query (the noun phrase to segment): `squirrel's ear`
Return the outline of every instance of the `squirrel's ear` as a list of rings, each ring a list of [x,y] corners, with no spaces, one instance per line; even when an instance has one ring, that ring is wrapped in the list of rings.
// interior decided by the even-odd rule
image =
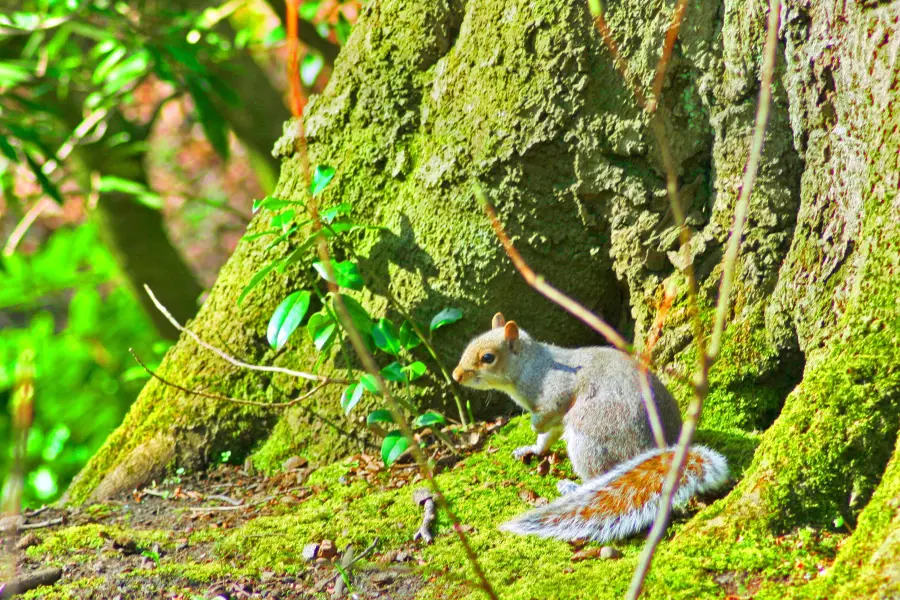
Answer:
[[[498,312],[494,316],[492,320],[492,328],[497,328],[505,326],[506,321],[502,313]]]
[[[505,323],[504,330],[504,339],[508,342],[513,342],[519,339],[519,330],[517,325],[515,321],[510,321]]]

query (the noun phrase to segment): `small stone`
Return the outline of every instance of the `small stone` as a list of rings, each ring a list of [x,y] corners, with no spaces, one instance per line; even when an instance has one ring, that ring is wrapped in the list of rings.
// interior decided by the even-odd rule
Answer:
[[[317,543],[310,543],[305,545],[302,551],[302,557],[306,562],[310,562],[317,558],[319,550],[320,545]]]
[[[38,545],[41,540],[37,535],[33,533],[29,533],[17,541],[16,545],[16,549],[21,551],[33,546]]]
[[[283,471],[287,472],[302,468],[306,466],[308,462],[307,459],[300,456],[292,456],[284,461],[282,464]]]
[[[404,551],[399,551],[394,558],[394,561],[400,563],[408,561],[410,557],[408,553]]]
[[[621,552],[617,549],[613,547],[609,546],[603,546],[600,550],[600,558],[606,560],[614,560],[622,557]]]
[[[337,550],[335,545],[333,541],[327,539],[322,541],[319,547],[318,557],[325,559],[331,559],[337,555]]]
[[[417,488],[413,494],[413,499],[414,503],[421,505],[427,501],[432,499],[432,495],[431,491],[427,488]]]
[[[573,554],[570,559],[571,562],[578,562],[586,560],[599,558],[602,549],[595,546],[591,546],[589,547],[584,547]]]

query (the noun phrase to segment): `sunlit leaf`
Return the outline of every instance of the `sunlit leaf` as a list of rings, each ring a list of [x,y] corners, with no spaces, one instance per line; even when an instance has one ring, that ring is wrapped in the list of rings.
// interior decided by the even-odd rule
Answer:
[[[365,388],[369,392],[378,396],[381,396],[381,392],[378,386],[376,378],[370,373],[366,373],[360,377],[360,382]]]
[[[389,319],[381,318],[378,323],[372,329],[372,336],[377,347],[381,350],[389,354],[396,356],[401,350],[401,346],[395,325]]]
[[[436,424],[442,424],[447,422],[444,416],[435,412],[429,411],[417,417],[413,424],[415,428],[430,426]]]
[[[270,196],[266,196],[264,199],[258,200],[254,200],[252,207],[252,211],[254,214],[263,208],[269,210],[274,211],[282,209],[286,207],[294,205],[305,206],[302,202],[291,200],[286,200]]]
[[[314,170],[310,192],[313,197],[318,197],[326,188],[333,178],[336,170],[332,167],[324,165],[317,165]]]
[[[399,340],[401,345],[407,350],[411,350],[420,345],[422,341],[409,321],[404,321],[399,332]]]
[[[381,450],[381,455],[385,466],[389,466],[395,462],[408,447],[408,441],[404,435],[398,431],[392,431],[383,439]]]
[[[341,203],[336,206],[326,209],[320,212],[320,217],[324,223],[330,224],[338,217],[349,213],[353,209],[349,203]]]
[[[404,371],[408,374],[408,379],[412,381],[424,375],[427,371],[427,366],[422,361],[417,361],[412,363],[406,367],[404,367]]]
[[[330,274],[324,263],[320,262],[313,263],[313,266],[322,278],[341,287],[356,290],[362,290],[364,283],[356,264],[350,261],[343,261],[337,262],[331,259],[330,264],[332,273]]]
[[[386,381],[399,382],[406,382],[407,377],[400,363],[395,361],[381,369],[380,373]]]
[[[463,314],[459,309],[453,308],[446,308],[435,315],[430,324],[430,330],[433,331],[443,326],[454,323],[462,318]]]
[[[344,391],[341,398],[341,407],[347,415],[356,406],[363,396],[365,387],[359,383],[354,383],[347,387]]]
[[[370,413],[367,417],[367,425],[371,425],[377,423],[393,423],[394,421],[392,414],[389,410],[385,409],[379,409]]]
[[[322,56],[316,53],[308,53],[303,59],[300,69],[301,80],[306,87],[312,87],[322,70],[324,63]]]
[[[305,316],[310,304],[311,294],[307,291],[296,291],[285,298],[275,310],[269,322],[267,332],[267,338],[271,347],[275,349],[282,348],[290,336],[297,328]]]

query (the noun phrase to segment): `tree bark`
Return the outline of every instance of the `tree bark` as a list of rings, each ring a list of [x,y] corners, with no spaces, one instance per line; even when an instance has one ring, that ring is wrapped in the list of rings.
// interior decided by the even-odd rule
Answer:
[[[469,337],[485,329],[492,313],[500,309],[538,338],[569,345],[596,343],[596,335],[531,291],[512,269],[472,194],[473,181],[485,188],[525,257],[537,271],[642,342],[669,280],[681,285],[654,356],[676,395],[685,402],[691,391],[672,372],[690,375],[696,363],[682,271],[689,260],[700,278],[702,320],[710,327],[721,265],[753,126],[766,15],[763,4],[691,2],[668,72],[662,106],[694,242],[690,257],[679,251],[656,142],[582,4],[550,0],[499,3],[488,1],[407,3],[385,0],[367,5],[324,93],[310,102],[305,119],[312,163],[335,165],[339,172],[324,198],[326,204],[349,202],[358,221],[388,226],[390,232],[361,234],[354,247],[372,292],[362,298],[373,314],[384,314],[389,291],[421,322],[449,304],[462,309],[466,318],[437,338],[438,352],[451,365]],[[727,454],[741,483],[726,499],[703,512],[671,548],[686,547],[699,536],[730,543],[744,531],[828,523],[840,515],[873,538],[850,546],[874,558],[863,571],[873,576],[898,549],[888,541],[898,524],[884,513],[896,480],[900,335],[898,164],[897,3],[845,2],[787,3],[782,19],[774,100],[721,357],[714,369],[700,436]],[[187,397],[154,381],[149,383],[127,419],[72,486],[72,499],[81,500],[132,487],[172,463],[195,468],[224,450],[254,454],[264,468],[300,451],[317,460],[334,458],[369,437],[356,420],[343,417],[335,387],[279,418],[262,410]],[[309,369],[316,359],[308,341],[296,336],[288,352],[271,352],[264,343],[267,318],[285,295],[314,281],[308,262],[282,275],[271,275],[238,309],[235,298],[258,267],[287,253],[259,241],[241,243],[192,326],[201,336],[252,361]],[[183,337],[161,369],[184,386],[199,385],[238,397],[294,395],[301,385],[227,367]],[[609,2],[607,20],[635,79],[648,90],[672,9],[666,2]],[[296,138],[286,134],[275,148],[283,160],[278,196],[301,199],[304,185]],[[497,397],[471,396],[483,415],[508,409]],[[439,409],[449,406],[447,389],[433,381],[425,396]],[[265,216],[256,218],[249,231],[263,230]],[[323,371],[343,374],[340,364],[326,364]],[[765,430],[758,448],[752,432]]]

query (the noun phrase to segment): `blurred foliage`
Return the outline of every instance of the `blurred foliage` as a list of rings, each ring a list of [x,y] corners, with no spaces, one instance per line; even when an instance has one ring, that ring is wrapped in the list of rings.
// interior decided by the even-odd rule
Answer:
[[[240,100],[221,76],[237,48],[234,41],[216,31],[216,25],[244,3],[234,1],[201,11],[173,11],[156,2],[154,12],[141,12],[147,3],[71,0],[32,0],[24,2],[18,11],[0,16],[0,137],[0,152],[10,162],[28,166],[46,194],[61,202],[59,183],[67,174],[55,174],[56,164],[66,159],[75,146],[102,143],[105,164],[124,161],[145,151],[145,143],[157,115],[166,101],[186,95],[192,99],[196,117],[210,143],[223,158],[228,156],[228,124],[219,111],[223,105],[239,106]],[[115,171],[94,179],[79,173],[78,189],[85,191],[118,191],[133,195],[135,199],[158,209],[160,198],[142,182]],[[125,115],[122,108],[130,103],[135,89],[150,78],[168,85],[171,92],[148,115]],[[10,187],[3,187],[4,197],[13,198]]]
[[[167,194],[157,178],[148,180],[142,169],[151,159],[150,134],[167,103],[177,101],[187,108],[187,121],[199,124],[207,141],[223,159],[229,157],[229,128],[224,109],[242,105],[232,88],[240,74],[228,66],[239,51],[278,55],[285,50],[284,28],[271,17],[259,17],[260,0],[195,3],[196,10],[140,0],[24,0],[0,14],[0,213],[22,223],[0,257],[0,477],[6,479],[11,467],[13,433],[10,412],[16,370],[26,356],[34,356],[34,422],[28,437],[24,487],[25,506],[53,502],[120,421],[147,378],[128,353],[130,347],[153,369],[169,345],[159,340],[151,323],[125,283],[110,252],[101,244],[95,224],[85,218],[101,193],[121,192],[154,209],[162,208]],[[344,42],[360,5],[357,0],[319,0],[301,3],[301,17],[315,22],[320,36]],[[29,210],[48,197],[61,206],[55,212],[68,224],[37,244],[25,242]],[[299,68],[305,85],[322,85],[323,59],[314,52],[306,52]],[[220,211],[230,197],[204,204],[199,218],[210,221],[209,209]],[[195,148],[176,145],[166,160],[180,161]],[[47,228],[38,221],[36,239],[43,240]],[[234,28],[223,27],[226,18]]]
[[[26,353],[33,352],[35,363],[35,417],[28,439],[24,504],[36,505],[56,499],[91,455],[119,423],[142,386],[146,376],[129,355],[129,347],[155,366],[169,345],[158,340],[152,326],[129,291],[117,279],[117,269],[108,251],[98,242],[94,226],[86,224],[74,229],[59,229],[35,255],[24,257],[16,255],[0,258],[0,305],[4,309],[0,334],[0,440],[10,440],[12,436],[9,410],[17,362]],[[3,442],[2,472],[7,474],[12,454],[11,445]]]

